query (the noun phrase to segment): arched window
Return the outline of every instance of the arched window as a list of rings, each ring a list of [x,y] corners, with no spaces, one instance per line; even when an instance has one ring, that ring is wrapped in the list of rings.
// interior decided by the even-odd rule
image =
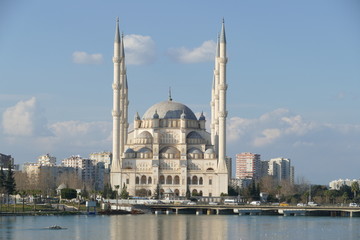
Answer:
[[[139,184],[139,177],[136,177],[136,179],[135,183],[138,184]]]
[[[180,194],[178,189],[175,189],[174,191],[176,197],[177,195],[177,198]]]
[[[146,177],[144,174],[141,178],[141,184],[146,184]]]
[[[147,196],[152,196],[152,194],[150,193],[152,193],[150,189],[149,191],[148,189]]]
[[[152,184],[152,178],[150,176],[148,179],[148,184]]]
[[[180,185],[180,179],[178,175],[177,174],[174,178],[174,184],[178,185],[179,183]]]
[[[195,188],[192,192],[192,196],[197,196],[198,194],[197,190]]]
[[[159,179],[160,184],[165,184],[165,179],[163,175],[161,175]]]
[[[199,179],[199,185],[203,185],[203,178],[201,176]]]
[[[203,192],[201,190],[199,193],[199,196],[203,196]]]
[[[197,176],[193,176],[192,179],[192,183],[193,185],[197,185],[198,184],[198,180]]]
[[[172,176],[167,176],[166,180],[166,184],[172,184]]]

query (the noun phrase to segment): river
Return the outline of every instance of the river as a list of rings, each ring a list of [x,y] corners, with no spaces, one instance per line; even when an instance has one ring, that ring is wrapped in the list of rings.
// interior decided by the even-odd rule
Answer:
[[[156,215],[147,214],[143,215],[89,216],[84,215],[68,216],[0,216],[0,239],[5,240],[37,239],[56,240],[84,239],[89,240],[112,239],[142,239],[146,240],[169,239],[228,239],[247,240],[258,239],[265,240],[269,239],[278,240],[284,239],[289,240],[315,240],[324,239],[328,240],[337,239],[360,239],[360,218],[338,217],[314,217],[300,216],[296,217],[270,216],[207,215]],[[50,230],[45,228],[52,225],[58,225],[67,228],[62,230]]]

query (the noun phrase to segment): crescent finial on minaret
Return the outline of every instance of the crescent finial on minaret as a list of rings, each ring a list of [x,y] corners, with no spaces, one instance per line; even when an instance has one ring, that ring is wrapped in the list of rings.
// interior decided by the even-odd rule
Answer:
[[[169,87],[169,101],[172,101],[171,92],[171,87]]]

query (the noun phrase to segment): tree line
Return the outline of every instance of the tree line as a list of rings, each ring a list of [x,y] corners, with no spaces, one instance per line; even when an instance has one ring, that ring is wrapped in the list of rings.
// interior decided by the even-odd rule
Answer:
[[[290,204],[305,203],[313,201],[319,204],[346,204],[352,202],[360,203],[360,197],[358,196],[359,190],[359,186],[358,182],[354,181],[351,186],[344,185],[338,190],[333,190],[326,186],[322,185],[312,185],[303,181],[296,184],[292,184],[288,181],[275,181],[270,175],[257,181],[253,181],[249,186],[241,189],[235,186],[229,186],[229,196],[236,196],[240,195],[245,201],[251,201],[260,200],[260,192],[268,193],[267,202],[285,202]]]

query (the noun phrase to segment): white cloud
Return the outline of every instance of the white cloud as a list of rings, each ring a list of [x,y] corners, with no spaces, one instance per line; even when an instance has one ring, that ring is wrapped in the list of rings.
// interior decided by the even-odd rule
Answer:
[[[80,51],[76,51],[72,54],[73,60],[73,62],[77,64],[100,64],[103,62],[103,58],[102,54],[97,53],[95,54],[91,54],[84,52]]]
[[[229,142],[233,142],[246,139],[249,142],[254,146],[262,146],[271,144],[275,142],[282,137],[291,135],[294,136],[299,136],[304,135],[316,127],[316,123],[308,122],[304,121],[300,115],[296,115],[292,114],[289,110],[285,109],[277,109],[273,111],[262,115],[257,119],[247,119],[236,117],[230,118],[228,124],[228,132]]]
[[[216,48],[216,44],[214,41],[210,40],[209,41],[205,41],[201,46],[193,49],[189,49],[184,47],[178,48],[173,48],[168,50],[168,54],[170,58],[177,62],[184,63],[194,63],[212,61],[214,60]]]
[[[227,153],[230,157],[241,152],[253,152],[261,155],[262,160],[268,160],[275,157],[289,157],[292,161],[292,165],[295,166],[296,176],[304,176],[314,182],[324,184],[328,181],[338,178],[351,178],[358,177],[359,162],[360,150],[360,124],[336,124],[322,123],[304,120],[301,115],[295,114],[286,109],[278,109],[271,112],[266,113],[254,119],[249,119],[237,117],[233,117],[228,120],[227,131],[227,138],[228,142]]]
[[[54,138],[51,140],[58,144],[71,146],[72,147],[94,147],[103,146],[105,142],[106,144],[111,143],[111,132],[112,124],[109,122],[92,122],[70,121],[66,121],[62,122],[57,122],[53,124],[49,127],[54,134]]]
[[[18,102],[15,106],[7,108],[3,114],[3,118],[2,125],[4,133],[10,136],[45,136],[50,134],[46,126],[47,122],[42,110],[37,106],[37,102],[35,96],[26,101],[22,101]]]
[[[126,56],[125,54],[127,64],[140,65],[147,64],[151,63],[155,61],[155,43],[150,36],[145,36],[133,34],[129,35],[124,36],[124,45]]]
[[[281,130],[279,129],[273,128],[271,129],[266,129],[261,132],[262,136],[259,136],[254,139],[253,144],[256,146],[261,146],[266,145],[271,143],[275,140],[281,136]]]

